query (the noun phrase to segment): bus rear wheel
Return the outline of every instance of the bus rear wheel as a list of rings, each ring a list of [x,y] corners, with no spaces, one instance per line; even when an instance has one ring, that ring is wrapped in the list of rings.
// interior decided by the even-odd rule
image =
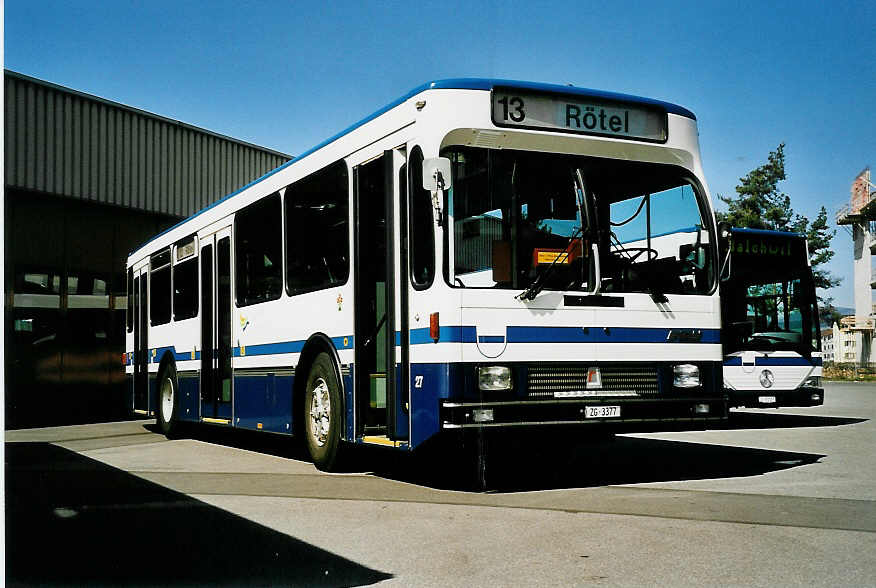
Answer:
[[[179,433],[180,425],[178,418],[178,381],[175,367],[171,361],[163,366],[159,374],[158,385],[158,404],[156,412],[157,422],[162,433],[169,439],[173,438]]]
[[[343,407],[339,384],[332,360],[327,353],[320,353],[313,363],[307,378],[304,402],[305,439],[310,454],[317,468],[324,471],[331,471],[339,465],[342,448],[341,434]]]

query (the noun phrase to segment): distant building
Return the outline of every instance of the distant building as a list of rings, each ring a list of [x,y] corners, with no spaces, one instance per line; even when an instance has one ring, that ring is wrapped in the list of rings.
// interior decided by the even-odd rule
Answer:
[[[837,361],[865,363],[876,362],[876,348],[873,344],[876,321],[873,311],[873,290],[876,286],[876,272],[871,264],[876,257],[876,185],[871,182],[870,167],[866,167],[852,182],[850,203],[837,212],[836,221],[838,225],[845,226],[851,235],[854,243],[853,255],[855,315],[840,320],[839,330],[846,334],[843,345],[844,349],[839,352],[843,359]],[[835,348],[840,345],[837,339],[834,344]]]
[[[834,322],[832,326],[821,326],[822,357],[825,362],[848,363],[862,363],[861,351],[865,344],[867,331],[858,326],[854,315],[843,317],[839,323]]]
[[[821,325],[821,341],[822,357],[824,362],[832,362],[836,361],[834,347],[834,333],[833,326]]]
[[[856,317],[850,316],[841,318],[840,325],[834,324],[835,350],[835,361],[846,363],[861,363],[861,354],[867,334],[867,330],[861,328],[853,329],[856,324]]]
[[[289,156],[144,111],[5,70],[5,225],[6,427],[80,422],[123,415],[122,399],[124,334],[126,300],[125,261],[128,253],[151,236],[288,161]]]

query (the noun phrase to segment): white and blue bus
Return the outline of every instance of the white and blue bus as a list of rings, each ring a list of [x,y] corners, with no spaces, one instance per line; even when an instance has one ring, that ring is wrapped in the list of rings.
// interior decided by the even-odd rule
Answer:
[[[798,233],[730,227],[728,237],[721,241],[723,265],[721,284],[724,355],[724,381],[731,407],[753,407],[814,406],[823,404],[821,340],[817,302],[806,237]]]
[[[426,83],[307,152],[150,240],[127,259],[129,299],[126,357],[132,410],[155,417],[168,436],[189,422],[303,436],[317,466],[330,470],[350,444],[377,444],[409,451],[444,432],[472,429],[655,429],[665,423],[697,429],[728,416],[722,384],[717,239],[713,212],[701,164],[696,117],[683,107],[655,100],[565,86],[483,79],[453,79]]]

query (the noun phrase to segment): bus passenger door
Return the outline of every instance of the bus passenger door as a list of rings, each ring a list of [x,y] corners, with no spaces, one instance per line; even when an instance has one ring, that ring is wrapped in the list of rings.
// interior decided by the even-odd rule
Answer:
[[[148,402],[149,395],[148,390],[148,372],[149,360],[148,333],[148,266],[134,272],[132,294],[134,298],[132,319],[134,346],[133,410],[139,414],[148,414],[149,409]]]
[[[354,269],[355,307],[355,409],[356,435],[374,436],[394,440],[407,438],[407,386],[396,337],[399,326],[399,308],[406,296],[406,289],[398,289],[399,257],[398,210],[399,176],[403,169],[405,158],[403,150],[387,150],[381,157],[354,168],[355,254]]]
[[[201,338],[201,376],[200,380],[201,400],[201,420],[221,424],[232,424],[232,402],[233,388],[231,360],[232,356],[231,313],[231,228],[226,228],[212,235],[201,238]]]

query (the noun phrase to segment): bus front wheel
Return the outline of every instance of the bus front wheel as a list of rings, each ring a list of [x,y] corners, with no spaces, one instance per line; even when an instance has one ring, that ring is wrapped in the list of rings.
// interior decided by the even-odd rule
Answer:
[[[307,378],[304,409],[305,433],[307,447],[316,467],[325,471],[331,471],[338,465],[341,451],[342,401],[339,384],[332,360],[327,353],[320,353],[313,363]]]
[[[173,438],[178,434],[180,425],[177,414],[178,408],[178,383],[176,370],[172,362],[168,362],[162,368],[159,375],[158,403],[156,414],[158,425],[162,433],[169,439]]]

